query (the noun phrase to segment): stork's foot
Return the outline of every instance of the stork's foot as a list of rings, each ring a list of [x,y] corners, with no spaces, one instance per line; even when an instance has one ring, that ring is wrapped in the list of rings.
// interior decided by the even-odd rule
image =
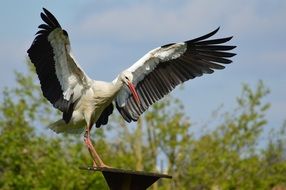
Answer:
[[[97,165],[94,161],[93,166],[93,168],[112,168],[112,167],[105,164]]]
[[[105,164],[104,163],[101,159],[97,160],[97,163],[96,160],[93,159],[93,168],[111,168],[111,167]]]
[[[93,168],[112,168],[112,167],[105,164],[101,161],[101,163],[97,164],[95,160],[93,160]]]

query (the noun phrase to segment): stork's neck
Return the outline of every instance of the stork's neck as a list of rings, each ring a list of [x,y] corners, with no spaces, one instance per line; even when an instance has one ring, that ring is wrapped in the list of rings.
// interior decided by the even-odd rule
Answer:
[[[122,87],[124,83],[123,82],[121,79],[121,76],[120,75],[116,77],[112,82],[115,93],[117,93]]]

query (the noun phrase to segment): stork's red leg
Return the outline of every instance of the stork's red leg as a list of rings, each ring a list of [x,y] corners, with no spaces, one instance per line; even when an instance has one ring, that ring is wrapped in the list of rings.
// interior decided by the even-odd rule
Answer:
[[[104,164],[104,163],[96,151],[92,144],[90,137],[90,128],[88,127],[85,132],[84,139],[86,145],[88,149],[93,160],[93,167],[110,167]]]

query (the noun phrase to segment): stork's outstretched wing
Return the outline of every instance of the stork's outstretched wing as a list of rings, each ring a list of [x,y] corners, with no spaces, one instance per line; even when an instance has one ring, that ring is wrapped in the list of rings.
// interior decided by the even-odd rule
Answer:
[[[40,17],[45,23],[38,26],[39,30],[36,34],[36,36],[31,46],[28,50],[28,55],[32,63],[35,65],[36,71],[40,81],[43,94],[53,105],[56,108],[63,112],[63,119],[67,122],[69,121],[73,111],[73,104],[80,96],[82,90],[89,79],[87,75],[83,71],[76,63],[71,54],[70,48],[70,44],[67,32],[63,30],[55,17],[47,10],[44,7]]]
[[[228,52],[237,46],[224,45],[224,43],[229,41],[232,37],[208,40],[220,29],[218,27],[217,29],[208,34],[192,40],[186,41],[182,43],[175,43],[164,45],[149,52],[128,69],[133,75],[133,79],[132,83],[136,85],[136,89],[140,97],[141,105],[137,104],[134,98],[127,88],[122,88],[116,98],[116,106],[119,111],[126,121],[130,122],[138,120],[139,116],[151,105],[169,93],[179,84],[190,79],[201,76],[205,73],[209,74],[214,72],[214,69],[224,69],[223,64],[228,64],[232,62],[229,58],[234,56],[236,54]]]

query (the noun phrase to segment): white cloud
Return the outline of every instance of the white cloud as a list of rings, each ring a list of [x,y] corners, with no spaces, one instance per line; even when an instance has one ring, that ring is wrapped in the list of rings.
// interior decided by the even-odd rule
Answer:
[[[168,27],[166,26],[178,25],[182,25],[178,22],[180,22],[179,15],[174,15],[170,13],[166,14],[162,14],[161,10],[156,10],[152,7],[147,5],[135,5],[135,6],[118,9],[114,9],[98,14],[90,15],[83,21],[82,26],[83,31],[91,34],[96,35],[107,37],[108,36],[115,39],[120,39],[124,40],[131,41],[144,38],[153,38],[165,36],[166,34],[173,33],[176,27]]]
[[[151,2],[147,1],[135,3],[127,6],[112,7],[112,8],[97,12],[87,12],[81,23],[80,28],[82,33],[92,35],[97,35],[127,42],[132,41],[148,40],[169,39],[179,36],[186,38],[193,37],[196,35],[201,35],[218,26],[221,26],[229,32],[246,36],[249,34],[253,35],[261,33],[260,37],[269,33],[275,33],[274,28],[286,31],[285,25],[281,24],[281,20],[286,17],[285,4],[283,1],[275,1],[271,3],[263,1],[248,1],[244,0],[238,1],[221,0],[217,1],[197,0],[192,1],[178,1],[174,6],[174,2],[170,1]],[[271,10],[275,8],[277,10]]]
[[[136,4],[129,6],[125,6],[117,8],[112,8],[102,12],[96,12],[86,15],[80,26],[82,33],[107,37],[108,36],[113,39],[120,39],[126,41],[133,41],[145,39],[154,40],[168,38],[176,36],[183,36],[189,38],[191,34],[197,34],[202,35],[212,29],[214,29],[218,26],[225,24],[219,21],[228,13],[228,9],[218,3],[211,1],[183,1],[178,3],[174,9],[166,4],[162,4],[146,2]],[[222,2],[224,3],[229,2],[224,0]],[[198,33],[202,31],[204,31],[204,33]]]

